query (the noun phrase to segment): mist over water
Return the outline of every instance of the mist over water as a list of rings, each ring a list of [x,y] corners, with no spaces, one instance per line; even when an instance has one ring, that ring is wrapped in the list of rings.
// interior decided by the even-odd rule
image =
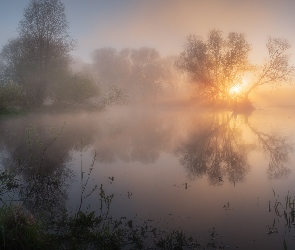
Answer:
[[[37,113],[16,117],[1,119],[0,125],[1,141],[1,164],[3,168],[19,170],[19,176],[23,181],[23,192],[34,192],[26,206],[32,212],[42,211],[54,207],[56,213],[64,208],[73,213],[78,209],[80,203],[81,185],[81,172],[85,176],[92,172],[84,194],[82,207],[83,211],[99,211],[98,189],[91,193],[93,186],[103,184],[107,194],[115,194],[109,213],[116,218],[132,218],[138,222],[149,219],[158,227],[165,229],[170,228],[179,228],[198,237],[201,243],[208,239],[208,230],[215,228],[221,241],[232,246],[238,245],[245,248],[266,246],[270,250],[282,246],[284,237],[290,246],[294,243],[294,230],[293,225],[289,228],[282,216],[284,209],[275,206],[277,201],[284,202],[284,197],[289,193],[293,197],[291,187],[295,179],[293,163],[295,113],[293,109],[286,110],[274,109],[255,110],[252,114],[244,115],[225,112],[203,110],[194,106],[159,105],[116,106],[100,112]],[[37,170],[43,177],[33,191],[26,189],[26,182]],[[48,176],[53,176],[55,181],[54,185],[47,184]],[[10,197],[6,200],[14,200],[18,196]],[[266,234],[276,229],[278,233]],[[94,159],[93,170],[89,170]]]
[[[119,249],[137,248],[146,243],[154,246],[143,249],[151,249],[162,244],[163,249],[193,249],[192,245],[184,247],[186,236],[193,235],[195,249],[288,249],[295,244],[295,156],[295,125],[294,86],[294,71],[292,49],[295,39],[289,29],[293,19],[293,1],[264,3],[255,1],[158,1],[88,1],[84,2],[64,0],[28,0],[22,17],[18,14],[19,22],[14,38],[8,37],[0,52],[0,203],[0,245],[5,247],[7,238],[13,244],[23,244],[6,233],[6,212],[20,212],[31,224],[37,218],[44,223],[45,245],[56,244],[65,250],[68,246],[111,249],[115,246]],[[0,16],[8,25],[10,18],[5,14]],[[7,3],[7,7],[12,8],[16,3]],[[180,241],[180,245],[173,245],[173,240]]]

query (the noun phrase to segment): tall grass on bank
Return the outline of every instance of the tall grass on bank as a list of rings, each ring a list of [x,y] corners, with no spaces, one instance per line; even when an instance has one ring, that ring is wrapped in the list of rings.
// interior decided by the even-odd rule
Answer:
[[[21,206],[3,206],[0,210],[0,249],[50,249],[50,236],[45,229],[45,225],[40,220],[36,219],[33,215],[28,212]]]

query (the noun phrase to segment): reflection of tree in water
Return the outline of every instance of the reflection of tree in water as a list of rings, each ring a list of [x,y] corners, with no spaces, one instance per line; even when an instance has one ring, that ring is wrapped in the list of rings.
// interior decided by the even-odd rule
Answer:
[[[51,124],[57,124],[56,127],[48,127],[48,120],[35,119],[31,117],[27,119],[23,118],[19,121],[5,122],[0,125],[2,152],[5,151],[5,157],[2,155],[1,163],[4,168],[15,171],[20,178],[19,199],[23,201],[26,208],[33,212],[41,212],[48,216],[51,213],[57,213],[62,211],[65,207],[67,199],[67,192],[70,181],[72,181],[74,177],[72,170],[65,165],[71,160],[71,152],[80,148],[81,139],[83,136],[83,145],[87,147],[93,140],[92,126],[84,127],[85,123],[81,123],[81,127],[76,121],[75,126],[69,126],[63,127],[64,122],[58,119],[50,120]],[[29,124],[37,124],[33,126]]]
[[[180,158],[180,162],[187,170],[191,178],[201,178],[204,174],[208,176],[210,184],[217,185],[221,185],[225,176],[227,176],[230,182],[234,183],[236,182],[243,181],[248,170],[247,157],[246,149],[241,138],[241,133],[234,123],[231,122],[232,117],[226,116],[227,115],[221,117],[216,116],[210,121],[205,123],[196,129],[183,144],[176,149],[175,154]]]
[[[35,214],[40,213],[44,216],[51,217],[60,214],[65,208],[68,197],[67,191],[69,186],[69,181],[73,178],[73,174],[71,170],[67,168],[59,168],[54,170],[54,171],[47,175],[34,175],[29,179],[25,177],[23,183],[20,187],[20,196],[24,202],[24,204],[28,210]]]
[[[262,148],[265,154],[268,154],[270,159],[268,168],[267,173],[269,179],[276,179],[285,178],[289,175],[291,171],[286,165],[289,161],[289,153],[292,153],[294,150],[294,146],[292,142],[286,137],[278,134],[277,133],[269,134],[262,132],[256,130],[249,125],[249,127],[251,130],[257,137],[259,144]]]
[[[248,157],[249,149],[242,139],[241,129],[238,124],[233,118],[233,116],[226,115],[220,116],[216,115],[210,120],[206,122],[202,126],[198,125],[181,146],[177,147],[175,153],[179,158],[180,162],[187,170],[191,178],[201,178],[204,174],[208,176],[210,184],[217,185],[221,185],[226,175],[228,180],[233,183],[243,181],[247,172],[249,171]],[[281,136],[275,133],[269,134],[256,130],[247,123],[246,124],[257,138],[264,152],[269,155],[269,167],[267,171],[268,178],[275,179],[287,177],[291,171],[286,165],[289,159],[289,153],[293,152],[293,143],[289,141],[287,137]]]

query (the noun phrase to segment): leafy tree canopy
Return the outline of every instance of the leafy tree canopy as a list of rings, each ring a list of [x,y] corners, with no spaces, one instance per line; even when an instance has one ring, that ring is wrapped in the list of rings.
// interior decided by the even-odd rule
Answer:
[[[43,103],[48,94],[48,89],[51,83],[50,76],[63,69],[67,68],[70,59],[69,52],[74,49],[75,43],[69,36],[68,31],[68,25],[64,10],[64,5],[58,0],[31,0],[25,9],[23,18],[20,22],[18,27],[19,35],[16,39],[11,39],[3,48],[1,52],[1,59],[4,69],[2,73],[2,81],[12,80],[22,86],[25,93],[28,105],[39,105]]]
[[[191,78],[197,87],[198,95],[207,100],[229,103],[240,101],[243,102],[249,102],[248,98],[249,94],[259,86],[269,84],[276,85],[282,82],[288,81],[294,71],[294,67],[290,65],[290,58],[286,51],[291,47],[285,39],[275,38],[269,38],[266,45],[269,53],[269,57],[262,66],[259,66],[251,64],[248,57],[251,50],[251,45],[247,42],[245,34],[241,33],[231,32],[224,38],[222,31],[214,29],[209,32],[206,40],[194,35],[189,35],[184,46],[184,50],[175,62],[176,67],[190,74]],[[249,73],[253,75],[253,81],[246,86],[242,86],[244,76]]]

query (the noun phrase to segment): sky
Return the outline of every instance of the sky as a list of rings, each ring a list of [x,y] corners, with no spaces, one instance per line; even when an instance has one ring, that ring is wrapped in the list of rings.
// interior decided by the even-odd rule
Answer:
[[[78,48],[71,53],[75,58],[79,58],[85,62],[91,62],[91,56],[94,50],[104,47],[113,47],[119,50],[126,47],[137,48],[144,46],[156,48],[163,56],[178,55],[183,49],[188,34],[195,34],[205,38],[209,30],[214,28],[222,30],[226,36],[231,31],[246,33],[248,41],[252,44],[252,59],[256,62],[260,61],[268,54],[265,45],[268,36],[286,38],[293,47],[289,51],[293,54],[292,61],[295,56],[295,0],[289,0],[161,0],[61,0],[65,7],[71,37],[77,40]],[[30,0],[0,0],[0,48],[7,43],[8,39],[16,37],[18,24],[23,16],[23,11]]]

